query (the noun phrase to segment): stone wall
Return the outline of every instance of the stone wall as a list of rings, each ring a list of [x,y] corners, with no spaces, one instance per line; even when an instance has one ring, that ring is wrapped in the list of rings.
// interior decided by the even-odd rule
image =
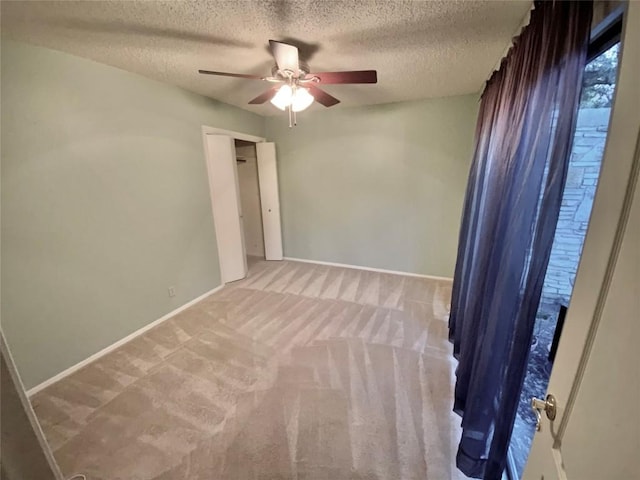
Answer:
[[[567,304],[570,297],[589,220],[605,145],[610,112],[610,108],[599,108],[597,109],[583,109],[579,111],[575,138],[570,161],[567,181],[564,193],[554,242],[543,288],[543,303],[562,303]]]

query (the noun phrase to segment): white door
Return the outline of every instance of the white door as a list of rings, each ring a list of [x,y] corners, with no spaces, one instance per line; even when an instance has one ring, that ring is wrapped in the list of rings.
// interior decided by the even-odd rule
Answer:
[[[640,194],[637,185],[640,166],[640,94],[640,2],[628,2],[617,91],[597,194],[572,297],[547,392],[556,397],[558,407],[556,419],[551,423],[543,413],[542,430],[536,434],[523,478],[527,480],[623,480],[640,479],[640,361],[638,357],[640,337]]]
[[[206,151],[207,165],[218,252],[222,282],[227,283],[244,278],[247,274],[247,269],[241,207],[234,140],[231,136],[222,135],[206,134]]]
[[[265,260],[283,260],[283,253],[278,184],[277,166],[276,159],[275,144],[268,142],[256,143],[257,161],[263,224],[265,255]]]

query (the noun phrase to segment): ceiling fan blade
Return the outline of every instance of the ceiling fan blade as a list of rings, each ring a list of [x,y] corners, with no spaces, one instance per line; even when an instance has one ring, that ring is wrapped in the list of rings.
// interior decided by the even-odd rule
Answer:
[[[269,40],[271,51],[274,57],[279,70],[289,70],[297,74],[299,70],[299,55],[298,48],[292,45],[285,43],[272,40]]]
[[[309,89],[309,93],[313,96],[316,101],[326,107],[330,107],[340,103],[340,100],[327,93],[314,85],[310,84],[306,84],[305,87]]]
[[[223,72],[203,70],[198,70],[199,73],[202,74],[222,76],[242,78],[248,79],[259,80],[264,80],[264,77],[262,77],[255,75],[246,74],[242,74]]]
[[[314,77],[318,77],[320,84],[373,84],[377,83],[377,72],[374,70],[365,70],[361,71],[353,71],[333,72],[311,73],[305,78]]]
[[[268,101],[272,99],[275,95],[280,87],[281,86],[274,86],[255,98],[250,101],[249,104],[263,104]]]

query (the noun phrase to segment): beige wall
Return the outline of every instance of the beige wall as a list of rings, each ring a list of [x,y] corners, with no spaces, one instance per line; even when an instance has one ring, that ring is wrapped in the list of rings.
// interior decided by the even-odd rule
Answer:
[[[298,115],[298,126],[290,129],[283,115],[268,118],[266,131],[268,139],[276,143],[278,162],[285,256],[449,277],[453,275],[461,210],[471,157],[478,102],[477,95],[470,95],[403,103],[302,113]]]
[[[264,243],[262,219],[256,155],[256,149],[255,145],[248,145],[240,146],[236,145],[236,151],[237,155],[246,161],[237,163],[238,177],[240,189],[240,195],[244,230],[246,253],[250,255],[264,257]]]
[[[54,375],[220,284],[218,259],[201,133],[201,124],[263,136],[264,120],[250,113],[128,72],[69,55],[2,39],[2,309],[3,329],[27,389]],[[167,288],[174,285],[177,296],[169,298]]]

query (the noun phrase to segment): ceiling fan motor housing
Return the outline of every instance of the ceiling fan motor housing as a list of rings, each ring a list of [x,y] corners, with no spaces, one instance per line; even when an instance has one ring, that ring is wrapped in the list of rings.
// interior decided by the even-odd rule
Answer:
[[[214,75],[259,80],[277,84],[250,101],[249,104],[256,105],[271,101],[275,105],[274,100],[279,92],[284,96],[282,84],[287,85],[290,89],[291,94],[298,92],[298,104],[300,111],[310,105],[308,102],[311,97],[320,104],[326,107],[330,107],[340,103],[338,99],[321,89],[317,84],[325,85],[336,84],[367,84],[377,83],[377,72],[373,70],[345,71],[332,72],[310,73],[310,69],[306,63],[300,61],[298,49],[295,45],[269,39],[269,48],[276,63],[271,70],[271,76],[263,77],[251,74],[242,74],[205,70],[199,70],[200,74]]]
[[[272,73],[272,77],[279,79],[283,81],[288,81],[289,77],[295,78],[302,80],[309,74],[310,70],[307,64],[302,62],[299,62],[298,72],[293,72],[289,70],[280,70],[277,65],[273,66],[271,71]],[[290,72],[290,75],[287,74]]]

